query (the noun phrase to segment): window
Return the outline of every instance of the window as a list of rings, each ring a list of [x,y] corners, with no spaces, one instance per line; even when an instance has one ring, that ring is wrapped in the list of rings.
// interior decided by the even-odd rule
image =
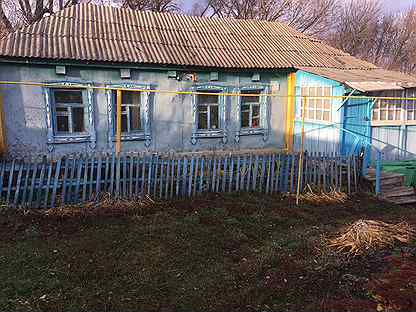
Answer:
[[[239,91],[240,95],[238,98],[237,114],[236,118],[238,124],[238,128],[235,134],[235,142],[239,142],[241,136],[258,135],[262,135],[265,142],[268,139],[270,126],[269,114],[268,97],[263,94],[269,93],[269,87],[259,84],[255,84],[253,85],[248,85],[240,87]]]
[[[402,105],[400,101],[390,100],[377,100],[374,105],[373,110],[373,120],[378,121],[386,121],[391,120],[389,121],[401,120]]]
[[[321,97],[327,97],[331,96],[331,87],[301,87],[301,94],[302,98],[301,103],[301,117],[305,114],[305,119],[309,120],[322,121],[328,122],[331,121],[331,98],[318,98]],[[304,105],[305,107],[305,112],[304,111]]]
[[[121,113],[121,129],[122,133],[128,133],[142,131],[141,104],[141,92],[137,91],[126,91],[121,91],[122,96]],[[116,91],[113,91],[113,96],[116,98],[117,96]],[[117,104],[117,99],[113,102]],[[116,109],[114,109],[114,113],[116,114]],[[115,119],[117,123],[117,118],[115,118]],[[116,122],[115,127],[117,128]]]
[[[61,143],[72,143],[89,142],[90,149],[95,149],[96,139],[94,124],[93,91],[90,83],[66,82],[45,82],[49,87],[43,89],[45,98],[46,117],[48,142],[50,152],[54,149],[52,144]]]
[[[145,146],[150,146],[151,142],[151,95],[150,91],[151,85],[132,84],[126,83],[122,84],[108,85],[107,96],[108,122],[108,129],[109,131],[108,138],[110,146],[114,145],[117,126],[117,89],[121,89],[121,131],[122,133],[121,140],[126,141],[141,140],[145,141]]]
[[[196,144],[199,138],[222,138],[223,143],[226,143],[227,139],[227,133],[225,129],[226,125],[226,100],[223,94],[226,90],[226,87],[214,85],[203,85],[199,86],[194,86],[193,91],[197,93],[193,95],[192,102],[192,113],[193,121],[191,141],[192,144]]]
[[[85,133],[85,120],[83,98],[81,89],[52,89],[54,107],[55,115],[54,113],[55,130],[55,134],[60,135]]]
[[[197,95],[198,124],[198,130],[207,130],[212,129],[214,130],[220,128],[219,111],[219,96],[217,92],[212,92],[212,95]]]
[[[241,124],[241,128],[259,128],[260,126],[260,95],[261,91],[259,90],[251,91],[253,90],[242,90],[241,93],[241,115],[240,120]],[[250,96],[244,96],[244,94],[250,94]],[[258,94],[258,96],[253,96],[254,94]]]

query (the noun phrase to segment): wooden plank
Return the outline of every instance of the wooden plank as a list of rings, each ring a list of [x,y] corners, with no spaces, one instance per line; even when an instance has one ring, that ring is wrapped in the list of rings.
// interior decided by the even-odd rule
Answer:
[[[126,198],[127,196],[127,175],[128,177],[127,168],[127,155],[124,155],[120,160],[120,161],[122,160],[123,161],[122,166],[122,179],[120,179],[121,185],[122,185],[121,192],[121,196],[122,198]]]
[[[135,173],[134,178],[135,182],[134,191],[134,198],[136,198],[139,196],[140,184],[140,167],[141,169],[140,162],[140,157],[139,155],[135,155],[133,158],[135,165]]]
[[[48,207],[49,195],[51,182],[53,166],[53,162],[51,161],[50,161],[48,166],[47,179],[45,187],[45,191],[44,202],[43,207],[46,208]]]
[[[24,183],[22,193],[21,203],[25,205],[27,205],[27,197],[29,189],[29,184],[31,168],[33,167],[33,164],[29,163],[28,163],[26,167]],[[0,186],[1,188],[1,183]]]
[[[156,197],[157,193],[157,189],[158,175],[159,159],[159,155],[156,155],[154,165],[154,171],[153,188],[153,196]]]
[[[134,164],[134,160],[133,155],[129,155],[129,160],[127,163],[127,164],[129,167],[129,181],[128,186],[129,184],[128,190],[129,188],[128,194],[128,198],[131,199],[133,198],[133,180]]]
[[[243,157],[242,162],[243,162],[242,167],[242,171],[240,177],[240,190],[243,191],[245,190],[245,183],[247,175],[248,167],[248,157],[247,155]]]
[[[111,158],[110,167],[110,176],[109,180],[110,180],[109,186],[109,190],[108,190],[111,196],[114,196],[114,190],[115,190],[114,186],[116,166],[116,158],[114,154],[113,154]]]
[[[102,168],[103,163],[102,165],[103,160],[102,155],[99,155],[97,161],[97,170],[95,190],[95,194],[97,201],[100,197],[101,189],[102,180],[101,182]]]
[[[238,191],[240,190],[240,183],[241,167],[241,160],[240,156],[238,156],[237,161],[237,166],[236,175],[237,173],[236,179],[235,190]]]
[[[211,182],[213,174],[212,169],[212,164],[213,160],[211,155],[208,157],[210,157],[207,162],[208,166],[207,167],[207,172],[206,189],[207,192],[211,191]]]
[[[275,166],[275,181],[273,186],[272,187],[272,192],[278,192],[279,190],[280,177],[281,165],[281,154],[278,154]]]
[[[162,157],[159,162],[160,162],[160,168],[159,173],[160,171],[159,180],[159,198],[162,198],[163,191],[164,187],[163,183],[164,179],[164,173],[165,175],[164,169],[165,161]]]
[[[16,184],[14,198],[13,203],[13,207],[17,207],[18,203],[19,196],[20,194],[21,183],[22,179],[23,169],[25,165],[23,161],[20,164],[18,172],[18,175]]]
[[[146,175],[147,159],[146,155],[143,155],[142,161],[141,184],[141,196],[143,197],[145,193],[146,181]]]
[[[32,176],[30,189],[29,194],[28,203],[28,207],[33,207],[32,205],[36,182],[37,173],[38,169],[38,163],[34,162],[34,168],[32,172]]]
[[[5,170],[7,163],[3,160],[1,160],[1,164],[0,179],[0,199],[3,200],[3,196],[4,184],[3,186]]]
[[[226,190],[226,185],[228,169],[228,157],[226,156],[223,160],[223,172],[222,179],[221,192],[225,192]]]
[[[182,184],[182,190],[181,194],[184,198],[186,196],[187,190],[187,180],[188,164],[188,160],[186,156],[184,156],[183,163],[183,167]]]
[[[92,197],[95,190],[94,187],[94,177],[96,182],[97,173],[98,169],[97,157],[96,155],[92,155],[94,156],[90,157],[91,163],[90,172],[88,183],[88,191],[87,200],[90,201],[92,200]]]
[[[265,172],[266,168],[266,156],[263,154],[261,157],[261,172],[259,184],[259,191],[262,193],[265,187],[264,185],[265,181],[264,180],[266,176]]]
[[[165,192],[164,198],[167,199],[169,198],[169,187],[170,183],[171,165],[171,159],[167,158],[166,161],[167,165],[166,172]]]
[[[10,204],[10,200],[12,188],[13,178],[14,180],[14,174],[16,163],[16,159],[13,159],[12,163],[10,167],[9,173],[7,190],[6,201],[6,205],[8,205]]]
[[[269,155],[268,159],[267,168],[267,172],[266,185],[265,190],[266,194],[269,194],[270,190],[270,183],[272,171],[271,172],[272,162],[272,155]]]
[[[177,164],[176,181],[176,188],[175,193],[176,197],[179,197],[179,193],[180,187],[181,165],[182,160],[180,159],[181,158],[177,159]]]
[[[120,182],[121,176],[121,157],[123,157],[119,155],[117,157],[116,155],[116,160],[115,179],[115,196],[116,198],[120,198],[121,192],[121,180]]]
[[[59,158],[57,161],[55,170],[55,174],[53,183],[53,187],[50,206],[53,208],[55,207],[57,191],[57,189],[60,177],[61,169],[62,158]]]
[[[246,191],[250,191],[250,186],[252,171],[252,155],[251,153],[248,157],[248,164],[246,172],[247,172],[246,181]]]
[[[195,158],[194,160],[194,155],[192,155],[190,162],[189,176],[188,181],[188,188],[187,192],[188,197],[191,197],[192,193],[193,180],[194,170],[194,164]]]
[[[104,180],[104,183],[103,190],[107,192],[109,191],[110,185],[109,186],[110,182],[110,165],[111,165],[109,156],[110,155],[106,154],[105,159]]]
[[[211,191],[213,192],[215,191],[215,187],[217,171],[217,158],[214,158],[213,163],[212,182],[211,180]]]
[[[37,186],[37,191],[36,195],[35,208],[40,208],[40,202],[42,194],[44,178],[45,174],[46,165],[44,160],[43,160],[41,165],[41,169],[40,173],[39,182]]]
[[[67,180],[69,169],[69,160],[66,156],[64,159],[64,170],[62,182],[61,196],[59,197],[61,198],[60,203],[61,206],[65,205],[66,201],[66,194]]]
[[[270,185],[268,187],[271,194],[274,190],[273,186],[275,181],[275,173],[276,159],[276,155],[273,153],[271,157],[271,161],[270,180]]]
[[[170,194],[170,198],[173,198],[174,194],[175,178],[175,159],[172,158],[171,161],[171,177]]]
[[[79,202],[80,194],[80,185],[82,176],[82,172],[85,161],[83,156],[82,156],[78,159],[77,164],[77,171],[75,185],[75,191],[73,195],[72,202],[78,203]]]
[[[86,202],[87,200],[87,195],[88,179],[88,175],[90,164],[90,159],[87,155],[85,158],[84,165],[84,172],[82,186],[82,202]]]
[[[200,171],[199,184],[199,188],[198,193],[202,193],[203,192],[204,180],[205,163],[205,159],[203,156],[201,160]]]
[[[234,158],[232,155],[230,158],[229,172],[228,191],[229,193],[232,192],[233,187],[234,169]]]
[[[259,166],[259,156],[257,155],[255,155],[254,164],[254,171],[252,177],[253,175],[252,186],[252,191],[256,191],[257,187],[257,182]]]
[[[351,194],[351,159],[350,155],[347,159],[347,179],[348,187],[347,185],[348,194]]]
[[[148,170],[147,169],[148,175],[147,190],[147,194],[151,195],[152,180],[153,168],[153,160],[154,156],[152,155],[151,155],[147,164]]]
[[[197,192],[198,184],[198,176],[200,160],[200,157],[196,157],[195,161],[194,176],[193,190],[193,194],[191,195],[195,196]]]
[[[215,192],[219,192],[219,187],[221,179],[221,158],[218,158],[217,161],[217,171],[215,187]]]

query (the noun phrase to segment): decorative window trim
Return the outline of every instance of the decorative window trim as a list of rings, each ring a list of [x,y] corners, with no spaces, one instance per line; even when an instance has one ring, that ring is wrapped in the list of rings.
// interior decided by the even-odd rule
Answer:
[[[150,91],[141,91],[141,102],[144,105],[140,107],[141,120],[143,120],[143,130],[129,133],[125,133],[121,135],[121,141],[145,141],[145,146],[148,147],[150,146],[152,140],[151,125],[151,96]],[[105,86],[108,88],[113,88],[106,90],[107,103],[108,119],[108,143],[112,148],[116,139],[115,126],[114,106],[117,104],[113,102],[112,89],[120,89],[143,90],[151,90],[151,85],[147,84],[122,83],[120,84],[109,84]]]
[[[226,106],[226,98],[223,94],[227,91],[227,87],[223,86],[215,85],[210,85],[206,85],[194,86],[192,89],[193,92],[208,92],[217,91],[219,99],[218,103],[219,115],[219,129],[210,129],[204,130],[198,129],[198,95],[194,94],[192,97],[192,114],[193,122],[192,131],[191,142],[194,146],[198,141],[198,139],[203,138],[220,138],[224,144],[227,143],[227,132],[226,115],[227,111]]]
[[[240,93],[240,96],[238,97],[237,112],[237,130],[235,134],[235,140],[238,144],[241,136],[258,135],[263,135],[263,141],[267,141],[270,133],[270,108],[269,97],[264,94],[269,94],[269,87],[260,85],[248,85],[236,89],[234,93]],[[259,96],[260,98],[260,127],[256,128],[245,128],[241,127],[241,117],[242,91],[249,91],[260,92]]]
[[[46,112],[47,138],[48,150],[53,152],[54,144],[76,143],[82,143],[89,142],[90,149],[95,149],[96,145],[96,133],[94,123],[94,113],[93,94],[92,83],[88,82],[70,82],[66,81],[64,82],[44,82],[48,86],[43,87],[43,91],[45,100]],[[56,126],[54,122],[53,107],[52,90],[62,88],[70,88],[68,87],[74,88],[85,89],[86,91],[87,100],[85,104],[85,108],[87,111],[88,121],[87,119],[88,124],[85,125],[86,133],[76,134],[56,134]]]

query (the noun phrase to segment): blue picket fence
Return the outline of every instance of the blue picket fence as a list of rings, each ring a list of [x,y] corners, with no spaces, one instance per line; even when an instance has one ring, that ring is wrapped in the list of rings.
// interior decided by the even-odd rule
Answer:
[[[147,195],[153,198],[166,199],[195,196],[207,192],[226,192],[255,191],[267,193],[284,192],[295,193],[299,178],[302,190],[307,184],[315,185],[325,190],[334,189],[343,189],[348,192],[357,191],[361,162],[356,156],[344,157],[337,155],[305,154],[302,159],[303,165],[299,176],[299,154],[275,153],[265,153],[208,155],[198,154],[180,155],[147,154],[130,153],[117,156],[108,154],[82,155],[75,157],[64,157],[52,160],[23,160],[1,161],[0,166],[0,199],[4,204],[16,207],[45,208],[85,202],[99,198],[100,194],[108,193],[117,198],[133,199]]]

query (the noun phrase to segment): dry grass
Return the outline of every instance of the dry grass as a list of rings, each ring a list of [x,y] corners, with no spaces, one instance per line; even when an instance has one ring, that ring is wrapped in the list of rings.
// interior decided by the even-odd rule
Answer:
[[[314,191],[308,183],[307,187],[307,191],[303,194],[300,195],[300,199],[301,201],[313,204],[340,204],[345,202],[348,198],[347,194],[337,191],[333,189],[332,188],[330,192],[325,192],[321,190],[317,191]]]
[[[369,220],[358,220],[348,227],[337,237],[329,240],[329,246],[336,249],[340,253],[346,254],[350,256],[355,256],[364,254],[371,250],[375,250],[393,246],[396,242],[403,243],[407,243],[414,239],[416,233],[414,227],[405,222],[395,224],[391,224],[379,221]]]
[[[49,209],[45,211],[45,214],[49,216],[61,216],[63,217],[68,216],[91,215],[111,213],[109,214],[120,213],[124,214],[129,211],[151,207],[155,202],[147,195],[142,198],[141,197],[129,199],[116,198],[109,193],[104,193],[98,197],[93,199],[87,203],[67,205],[57,208]]]

